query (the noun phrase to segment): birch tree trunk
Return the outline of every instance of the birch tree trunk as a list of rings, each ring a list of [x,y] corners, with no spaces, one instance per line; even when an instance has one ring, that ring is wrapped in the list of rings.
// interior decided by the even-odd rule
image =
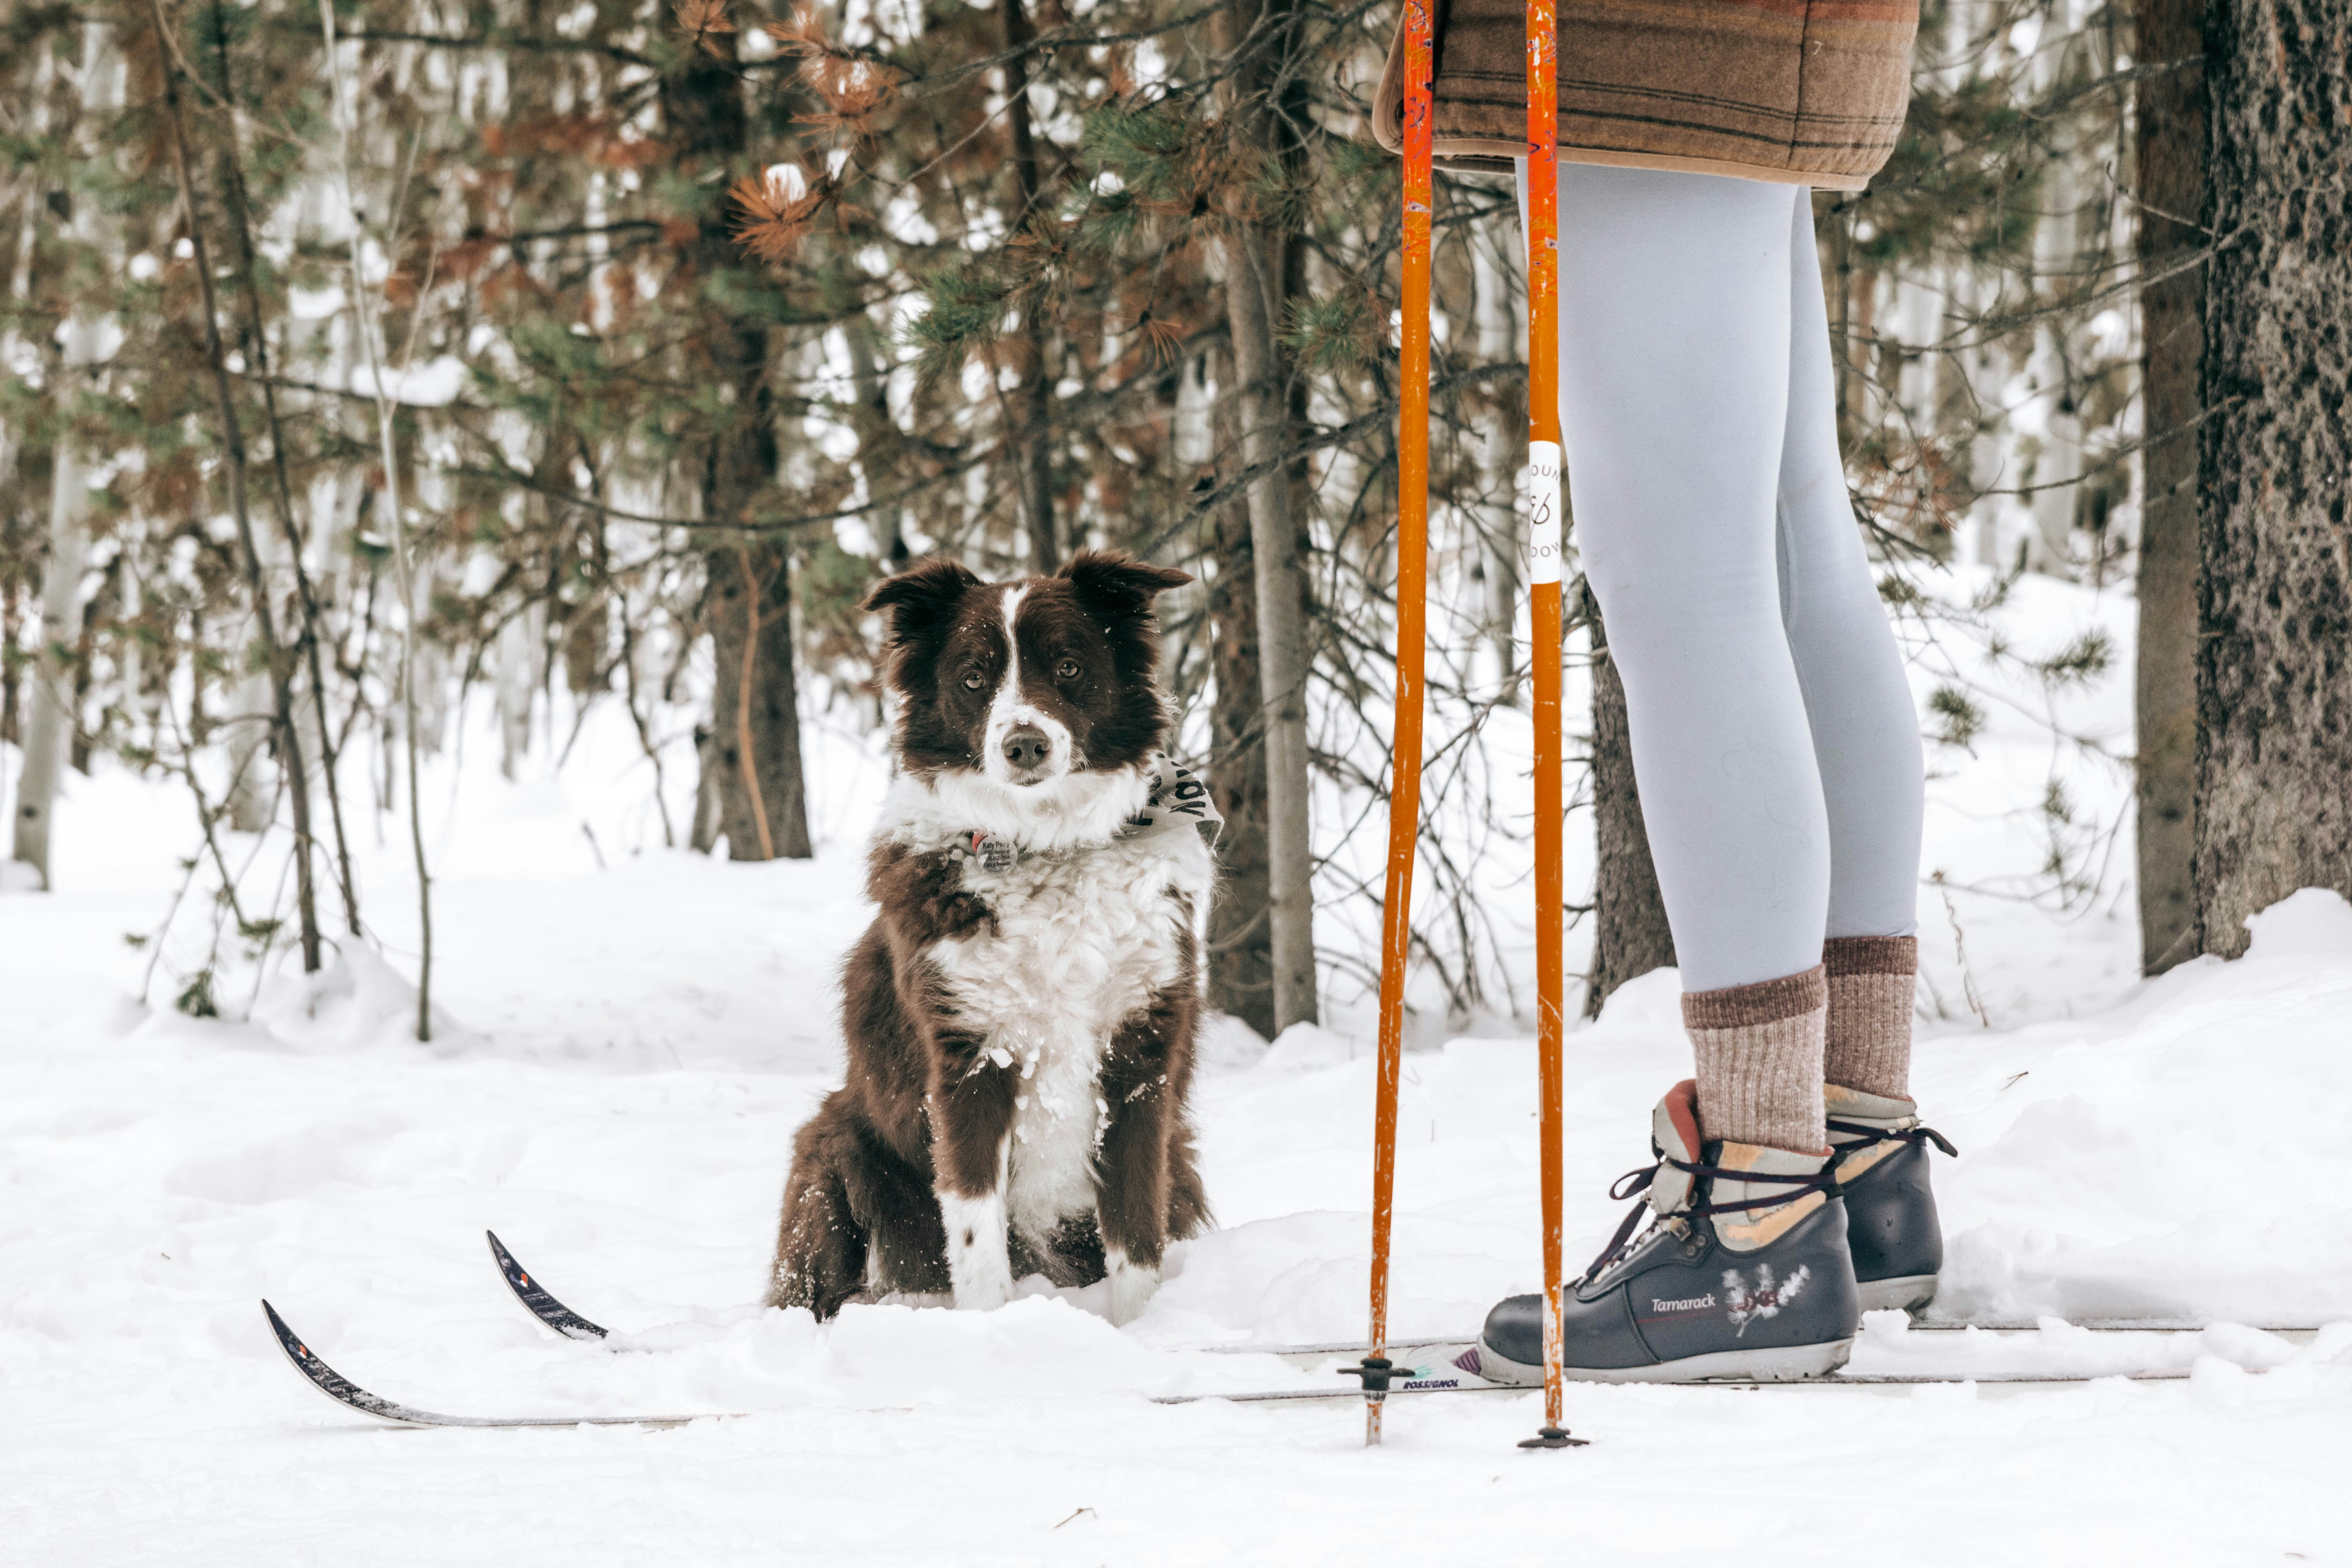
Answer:
[[[13,574],[0,587],[0,742],[19,742],[21,679],[16,641],[23,606],[21,584]],[[39,180],[27,178],[21,182],[21,205],[7,294],[14,321],[28,299],[44,195]],[[55,73],[51,51],[42,47],[36,53],[28,99],[23,111],[24,125],[33,141],[45,137],[48,127],[48,100]],[[23,445],[23,430],[0,418],[0,496],[5,496],[14,485]],[[0,366],[15,367],[30,349],[14,324],[0,330]],[[0,515],[0,542],[6,542],[19,522],[16,515]]]
[[[76,650],[81,641],[81,589],[89,549],[89,479],[93,465],[69,430],[61,430],[53,449],[50,522],[43,584],[40,643],[32,673],[11,858],[33,867],[44,889],[54,888],[50,843],[56,797],[73,743],[77,708]],[[123,64],[110,25],[85,23],[79,83],[79,121],[74,132],[89,156],[99,156],[97,128],[119,116],[124,102]],[[103,313],[83,305],[66,322],[57,401],[69,405],[79,387],[102,374],[110,323]],[[120,268],[121,246],[94,195],[85,193],[74,206],[74,237],[104,256],[110,275]]]
[[[2199,444],[2201,553],[2196,892],[2202,950],[2233,957],[2247,948],[2246,918],[2305,886],[2352,893],[2352,517],[2347,514],[2346,475],[2352,472],[2352,367],[2342,349],[2352,331],[2352,7],[2340,0],[2216,0],[2206,19],[2210,132],[2206,226],[2218,240],[2207,274],[2202,403],[2211,413]]]
[[[1247,486],[1266,770],[1266,825],[1275,1028],[1319,1018],[1314,956],[1309,752],[1306,718],[1306,689],[1310,666],[1302,520],[1294,509],[1296,489],[1283,455],[1292,432],[1289,370],[1278,342],[1288,236],[1244,207],[1229,214],[1223,249],[1225,300],[1234,356],[1244,465],[1263,471]],[[1225,108],[1237,152],[1270,165],[1286,150],[1266,97],[1296,42],[1285,0],[1269,0],[1263,14],[1221,13],[1214,22],[1221,50],[1230,58],[1248,47],[1228,81]]]
[[[1482,487],[1491,501],[1482,510],[1481,573],[1485,589],[1483,630],[1496,657],[1497,685],[1506,701],[1516,704],[1520,676],[1513,637],[1518,598],[1518,513],[1512,482],[1523,457],[1527,414],[1523,395],[1496,395],[1482,424],[1479,466]],[[1477,352],[1481,364],[1508,363],[1518,350],[1518,321],[1513,300],[1517,293],[1507,259],[1514,227],[1508,218],[1498,216],[1472,242]]]
[[[2028,560],[2033,570],[2058,576],[2074,576],[2073,537],[2083,468],[2082,429],[2064,318],[2049,317],[2039,327],[2028,372],[2045,416],[2032,473],[2031,506],[2035,525]],[[2078,175],[2079,139],[2060,123],[2042,198],[2042,215],[2036,228],[2034,248],[2037,296],[2062,286],[2078,261],[2082,183]],[[2041,53],[2034,74],[2037,89],[2046,89],[2072,51],[2053,47]]]
[[[2137,891],[2144,972],[2157,973],[2194,954],[2194,895],[2198,561],[2197,428],[2205,269],[2198,267],[2145,286],[2141,291],[2144,496],[2137,582],[2138,620],[2136,679]],[[2183,68],[2140,80],[2136,90],[2137,254],[2143,277],[2178,268],[2207,242],[2196,223],[2203,210],[2207,112],[2202,67],[2204,0],[2137,0],[2136,56],[2144,67],[2187,60]]]
[[[32,867],[45,890],[53,888],[50,855],[54,805],[71,745],[75,719],[74,649],[78,644],[87,552],[88,468],[68,437],[62,436],[53,452],[52,497],[37,656],[33,661],[11,858]],[[69,326],[65,374],[71,376],[89,363],[74,358],[83,339]]]

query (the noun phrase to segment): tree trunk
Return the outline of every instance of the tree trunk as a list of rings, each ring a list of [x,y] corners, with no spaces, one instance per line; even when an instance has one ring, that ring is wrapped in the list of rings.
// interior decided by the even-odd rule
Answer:
[[[2084,464],[2083,430],[2068,322],[2055,314],[2042,318],[2027,369],[2036,394],[2047,402],[2047,410],[2031,472],[2033,531],[2028,542],[2029,565],[2037,572],[2069,578],[2077,576],[2074,543]],[[2080,162],[2087,153],[2078,135],[2061,120],[2052,125],[2053,151],[2043,185],[2034,238],[2035,292],[2045,300],[2067,293],[2081,254],[2079,226],[2083,180]],[[2052,89],[2074,51],[2059,45],[2038,49],[2032,78],[2036,93]]]
[[[1517,705],[1521,677],[1513,637],[1519,595],[1519,521],[1512,479],[1524,461],[1528,420],[1522,384],[1497,394],[1481,421],[1479,467],[1482,487],[1488,500],[1479,512],[1484,533],[1478,566],[1485,592],[1483,632],[1496,657],[1497,684],[1505,702]],[[1499,211],[1487,228],[1472,236],[1477,353],[1482,364],[1507,363],[1517,355],[1519,331],[1514,300],[1517,292],[1507,259],[1516,230],[1511,219]]]
[[[509,618],[500,628],[495,658],[495,696],[500,732],[500,766],[503,778],[514,782],[530,745],[533,706],[544,671],[545,638],[545,610],[542,603],[533,603],[528,609]]]
[[[71,747],[75,721],[73,651],[79,645],[80,591],[88,543],[86,468],[63,431],[53,451],[52,504],[37,656],[33,662],[11,858],[33,867],[44,889],[51,888],[50,841],[55,799]],[[79,338],[69,331],[66,374],[79,379],[89,363],[75,356]]]
[[[1259,667],[1255,559],[1246,505],[1237,502],[1220,509],[1214,518],[1216,574],[1209,587],[1213,668],[1216,696],[1212,714],[1213,754],[1208,773],[1212,795],[1226,821],[1218,843],[1220,879],[1209,921],[1208,998],[1211,1005],[1238,1018],[1269,1039],[1277,1032],[1270,912],[1272,898],[1266,826],[1267,772],[1263,731],[1265,710]]]
[[[22,622],[22,584],[13,574],[0,583],[0,743],[20,744],[21,661],[24,654],[17,642]],[[8,546],[15,519],[0,515],[0,546]]]
[[[2143,502],[2137,590],[2138,611],[2136,681],[2137,890],[2144,973],[2157,973],[2193,954],[2196,755],[2198,377],[2203,341],[2201,301],[2206,272],[2200,267],[2148,285],[2142,291]],[[2155,276],[2175,267],[2207,243],[2196,222],[2203,211],[2207,119],[2202,67],[2204,0],[2137,0],[2136,56],[2144,67],[2187,59],[2195,63],[2141,81],[2136,88],[2137,255],[2143,275]]]
[[[1581,591],[1593,651],[1591,765],[1598,851],[1594,907],[1595,938],[1585,1002],[1586,1016],[1598,1016],[1608,997],[1622,984],[1654,969],[1675,965],[1676,957],[1650,850],[1632,763],[1624,692],[1607,650],[1605,630],[1590,588]]]
[[[723,828],[724,793],[715,737],[711,728],[698,725],[694,737],[698,773],[689,841],[690,850],[706,856],[714,849]]]
[[[1247,486],[1266,764],[1266,818],[1274,1018],[1277,1029],[1318,1018],[1313,938],[1310,759],[1306,721],[1306,689],[1310,666],[1303,533],[1292,476],[1279,460],[1292,432],[1289,370],[1277,342],[1289,236],[1258,220],[1245,185],[1228,216],[1223,247],[1225,299],[1234,363],[1244,464],[1264,471]],[[1287,151],[1265,99],[1296,42],[1288,10],[1275,0],[1257,22],[1283,33],[1272,45],[1255,32],[1229,81],[1225,107],[1236,148],[1245,155],[1271,162]],[[1244,17],[1229,10],[1215,19],[1219,47],[1230,57],[1244,46]]]
[[[24,583],[13,573],[0,587],[0,742],[22,744],[20,656],[17,637],[22,628]],[[41,182],[28,177],[22,181],[18,233],[10,273],[8,306],[17,320],[30,293],[32,268],[45,194]],[[50,92],[54,71],[50,49],[36,49],[30,90],[21,114],[26,135],[37,142],[48,130]],[[16,482],[23,449],[23,428],[0,419],[0,498],[9,498]],[[0,514],[0,548],[12,552],[29,522],[12,507]],[[17,363],[23,339],[17,328],[0,328],[0,363]]]
[[[50,852],[55,797],[76,742],[79,651],[82,644],[81,585],[89,546],[89,464],[68,428],[60,428],[53,447],[50,526],[43,584],[41,630],[34,661],[11,858],[34,867],[45,889],[54,887]],[[126,97],[123,67],[110,25],[84,23],[81,68],[76,84],[80,106],[79,123],[71,128],[79,150],[89,155],[101,149]],[[56,400],[68,406],[75,394],[103,373],[103,316],[82,308],[65,325]],[[86,193],[73,205],[71,223],[77,238],[99,251],[111,270],[120,266],[121,247],[116,221],[108,219],[97,196]]]
[[[688,350],[721,394],[725,414],[699,452],[702,517],[728,531],[707,541],[705,622],[713,636],[716,668],[713,727],[731,859],[746,860],[811,856],[797,721],[787,542],[741,531],[753,503],[777,470],[777,441],[769,374],[770,329],[754,310],[731,314],[725,301],[761,294],[772,285],[741,267],[728,230],[730,205],[722,199],[704,210],[688,258],[694,272],[706,280],[736,272],[733,287],[702,286],[701,322]],[[678,154],[680,176],[719,183],[746,157],[749,137],[740,78],[730,34],[712,35],[729,48],[724,61],[698,47],[662,86],[663,113]]]
[[[1034,574],[1050,574],[1058,567],[1062,554],[1055,523],[1052,482],[1053,453],[1051,429],[1052,373],[1049,335],[1038,310],[1024,308],[1020,323],[1022,363],[1014,409],[1021,498]],[[1041,183],[1028,100],[1026,57],[1016,55],[1003,68],[1012,160],[1021,202],[1012,225],[1017,231],[1038,209]],[[1000,0],[1003,42],[1007,50],[1018,48],[1031,38],[1032,31],[1021,0]]]
[[[723,789],[721,815],[730,859],[808,858],[812,854],[799,753],[791,618],[788,547],[761,543],[712,552],[707,558],[708,585],[703,616],[712,633],[715,660],[713,751]]]
[[[2216,0],[2206,19],[2210,131],[2205,226],[2219,242],[2206,275],[2202,406],[2213,411],[2200,440],[2201,574],[2195,881],[2198,934],[2202,950],[2234,957],[2247,947],[2246,918],[2305,886],[2352,893],[2352,539],[2344,480],[2352,468],[2352,428],[2343,417],[2352,388],[2342,345],[2352,333],[2352,10],[2340,0]]]
[[[893,364],[887,338],[866,313],[861,311],[850,317],[845,328],[859,410],[856,425],[859,461],[870,498],[900,489],[906,481],[896,467],[904,447],[889,407],[888,377]],[[885,574],[895,574],[909,563],[910,554],[905,540],[905,507],[893,504],[877,506],[867,515],[875,541],[877,563]]]

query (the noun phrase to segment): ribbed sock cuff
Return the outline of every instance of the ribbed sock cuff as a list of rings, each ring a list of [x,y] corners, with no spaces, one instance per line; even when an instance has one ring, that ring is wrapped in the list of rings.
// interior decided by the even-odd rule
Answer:
[[[1822,1100],[1823,1044],[1829,1001],[1825,970],[1817,968],[1760,984],[1684,994],[1681,1006],[1696,1055],[1699,1123],[1704,1136],[1811,1153],[1826,1149]]]
[[[1823,1074],[1829,1082],[1871,1094],[1907,1099],[1916,965],[1916,940],[1910,937],[1834,938],[1823,943],[1828,1005]]]

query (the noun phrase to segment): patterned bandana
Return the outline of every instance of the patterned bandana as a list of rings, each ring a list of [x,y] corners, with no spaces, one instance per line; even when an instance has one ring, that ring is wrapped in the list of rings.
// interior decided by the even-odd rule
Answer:
[[[1134,816],[1129,818],[1117,837],[1122,840],[1154,837],[1190,823],[1202,830],[1213,847],[1224,822],[1202,780],[1192,770],[1178,763],[1163,752],[1154,752],[1148,762],[1153,774],[1147,804]]]
[[[1190,826],[1201,831],[1213,847],[1224,822],[1200,775],[1157,752],[1148,761],[1152,774],[1148,797],[1142,807],[1124,822],[1114,840],[1121,842],[1151,837]],[[1001,872],[1045,852],[1024,849],[1006,837],[975,829],[965,836],[968,851],[985,871]]]

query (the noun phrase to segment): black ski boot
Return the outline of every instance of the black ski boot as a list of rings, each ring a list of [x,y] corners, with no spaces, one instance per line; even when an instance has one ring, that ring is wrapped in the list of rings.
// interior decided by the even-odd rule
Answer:
[[[1824,1155],[1806,1155],[1759,1145],[1701,1141],[1696,1112],[1696,1083],[1686,1080],[1669,1093],[1654,1112],[1654,1147],[1660,1163],[1620,1181],[1617,1197],[1646,1191],[1654,1223],[1629,1242],[1643,1209],[1636,1207],[1594,1265],[1563,1290],[1563,1362],[1569,1378],[1601,1382],[1784,1381],[1827,1374],[1847,1361],[1861,1312],[1846,1239],[1847,1221]],[[1477,1345],[1456,1361],[1459,1368],[1493,1382],[1535,1385],[1543,1378],[1541,1298],[1533,1294],[1507,1299],[1490,1311]]]
[[[1929,1176],[1927,1143],[1952,1156],[1957,1151],[1941,1134],[1921,1125],[1914,1100],[1869,1094],[1832,1084],[1825,1087],[1828,1133],[1835,1155],[1831,1168],[1844,1196],[1848,1241],[1863,1310],[1925,1309],[1934,1299],[1943,1256],[1942,1237]]]

